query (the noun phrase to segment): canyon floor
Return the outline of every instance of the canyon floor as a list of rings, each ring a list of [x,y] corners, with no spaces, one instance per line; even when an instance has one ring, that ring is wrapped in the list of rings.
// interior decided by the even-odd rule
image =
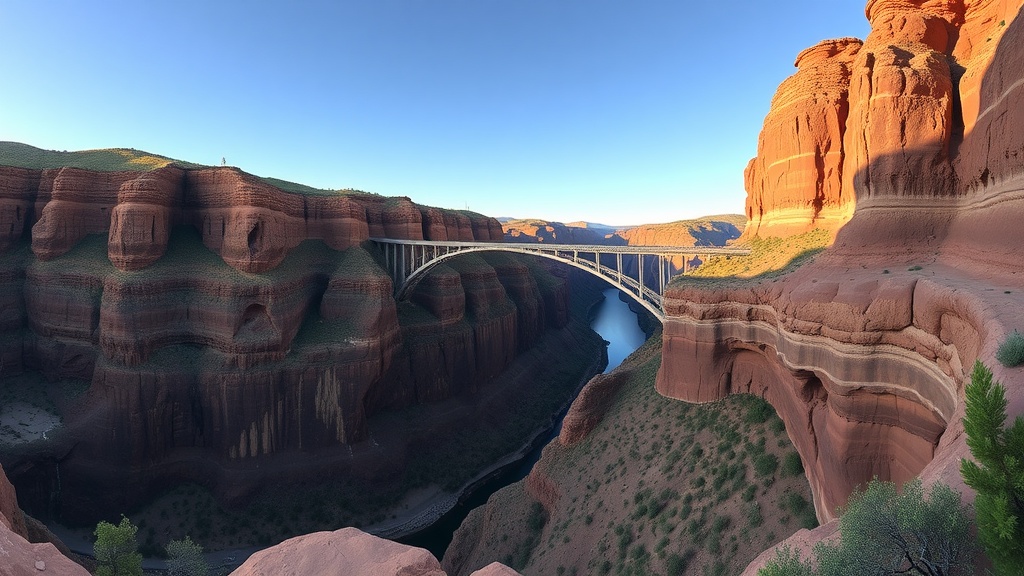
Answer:
[[[736,396],[712,404],[695,405],[664,398],[654,390],[654,379],[661,360],[661,335],[655,335],[617,370],[625,376],[610,407],[594,430],[582,441],[568,448],[553,440],[529,478],[495,494],[484,507],[469,514],[442,562],[450,574],[465,574],[497,560],[526,574],[644,574],[737,574],[764,549],[801,529],[817,526],[808,483],[784,425],[770,405],[750,395]]]

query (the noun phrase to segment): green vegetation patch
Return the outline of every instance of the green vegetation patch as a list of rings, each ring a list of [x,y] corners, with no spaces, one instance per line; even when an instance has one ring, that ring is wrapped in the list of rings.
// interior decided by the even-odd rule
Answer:
[[[724,278],[761,279],[778,277],[806,263],[832,243],[832,235],[826,230],[816,229],[809,232],[783,238],[775,237],[752,239],[749,246],[751,253],[746,256],[716,256],[682,276],[677,276],[672,282],[719,281]]]
[[[1013,367],[1024,364],[1024,336],[1015,330],[999,345],[996,354],[996,358],[1004,367]]]
[[[102,172],[123,171],[145,172],[172,164],[185,168],[198,168],[202,165],[182,161],[138,150],[119,148],[78,151],[63,151],[45,150],[21,143],[5,141],[0,143],[0,165],[34,169],[51,169],[65,167],[71,167]]]

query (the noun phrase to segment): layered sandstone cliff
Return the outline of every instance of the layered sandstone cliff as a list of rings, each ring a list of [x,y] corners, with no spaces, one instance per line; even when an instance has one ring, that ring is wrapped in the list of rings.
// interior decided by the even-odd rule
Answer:
[[[975,360],[985,361],[1008,387],[1011,417],[1024,412],[1018,370],[999,367],[993,354],[1007,333],[1024,326],[1021,298],[1024,282],[1019,255],[1024,246],[1016,224],[1024,214],[1024,38],[1022,2],[871,0],[865,9],[872,31],[863,43],[847,39],[824,42],[798,57],[799,71],[781,86],[762,130],[758,155],[747,170],[749,229],[753,235],[776,235],[822,227],[837,231],[835,244],[810,263],[784,277],[722,282],[673,284],[667,292],[663,363],[657,389],[670,397],[705,403],[735,392],[749,392],[766,397],[778,410],[803,459],[820,520],[831,521],[854,487],[874,477],[902,481],[920,475],[927,482],[942,481],[974,497],[959,478],[959,459],[968,456],[962,425],[964,383]],[[803,542],[827,536],[832,525],[795,537]],[[806,131],[800,119],[824,120]]]
[[[283,455],[320,450],[344,450],[366,438],[368,415],[471,391],[501,372],[548,327],[564,325],[567,293],[562,279],[552,278],[541,287],[534,277],[538,272],[506,258],[468,256],[436,271],[406,303],[395,302],[391,278],[381,267],[368,238],[501,241],[501,227],[493,218],[417,205],[406,198],[386,198],[363,193],[292,194],[234,168],[183,168],[173,164],[142,172],[99,172],[69,167],[39,170],[0,166],[0,219],[9,224],[2,229],[2,357],[5,376],[38,370],[52,382],[83,381],[90,383],[84,397],[61,407],[65,425],[48,448],[21,458],[15,481],[26,487],[24,497],[47,512],[91,521],[97,510],[125,510],[168,484],[195,480],[228,499],[245,496],[269,478],[252,471]],[[303,475],[292,466],[284,475],[293,480]]]
[[[826,40],[798,55],[798,72],[783,82],[776,94],[759,139],[758,153],[746,170],[748,235],[783,235],[819,227],[836,230],[851,218],[855,208],[911,207],[923,201],[927,210],[949,208],[959,197],[989,193],[1010,174],[1020,173],[1015,137],[1017,121],[1001,112],[1013,110],[1020,60],[1013,33],[1007,34],[1020,9],[1015,2],[875,0],[867,4],[866,14],[872,28],[867,39]],[[928,217],[925,225],[910,222],[926,237],[931,227],[947,225],[947,218]]]

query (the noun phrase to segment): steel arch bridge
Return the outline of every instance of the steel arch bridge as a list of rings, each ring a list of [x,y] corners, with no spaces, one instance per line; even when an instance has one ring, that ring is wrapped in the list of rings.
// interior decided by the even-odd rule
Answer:
[[[662,298],[665,287],[678,270],[672,263],[672,258],[682,256],[684,273],[690,258],[697,257],[704,261],[710,256],[723,255],[748,255],[750,249],[718,247],[632,246],[613,246],[528,243],[499,243],[407,240],[384,238],[369,238],[381,249],[387,270],[393,281],[395,297],[400,300],[406,297],[411,289],[432,268],[448,259],[470,252],[501,251],[532,255],[555,260],[591,273],[631,296],[659,319],[663,320]],[[650,286],[645,284],[644,266],[648,259],[657,259],[656,282],[651,282],[650,273],[647,279]],[[635,256],[637,260],[636,272],[627,273],[623,265],[623,255]],[[607,264],[613,257],[614,265]]]

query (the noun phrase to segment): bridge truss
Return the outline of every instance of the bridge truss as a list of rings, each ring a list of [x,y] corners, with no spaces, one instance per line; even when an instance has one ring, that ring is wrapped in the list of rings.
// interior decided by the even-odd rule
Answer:
[[[717,247],[625,246],[574,245],[534,243],[499,243],[405,240],[385,238],[370,238],[379,247],[384,257],[386,269],[392,278],[396,299],[400,300],[406,297],[412,288],[431,268],[448,259],[470,252],[502,251],[532,255],[555,260],[586,271],[601,278],[629,295],[659,319],[663,320],[662,298],[666,286],[673,275],[681,270],[672,263],[675,258],[682,257],[682,272],[687,271],[689,262],[696,258],[703,262],[713,255],[748,255],[749,249]],[[645,267],[656,261],[653,279],[649,271],[645,280]],[[635,267],[628,259],[624,267],[623,256],[636,256]]]

